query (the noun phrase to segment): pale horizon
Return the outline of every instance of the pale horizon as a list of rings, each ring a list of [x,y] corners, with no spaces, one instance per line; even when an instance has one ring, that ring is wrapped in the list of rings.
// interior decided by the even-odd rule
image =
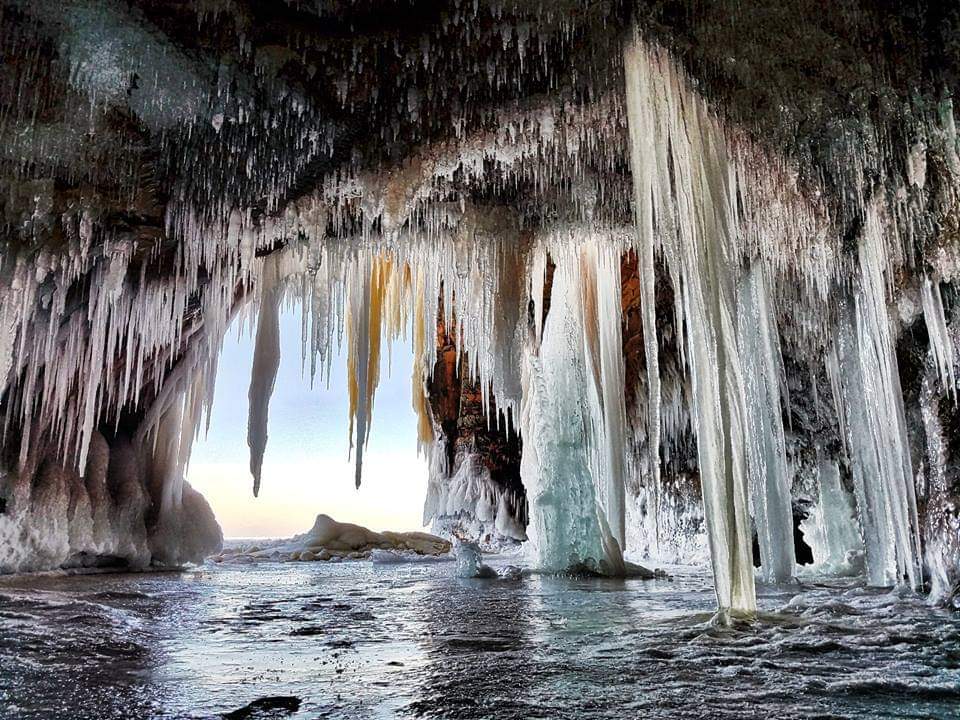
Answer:
[[[235,326],[228,332],[221,355],[209,433],[196,441],[187,475],[188,482],[208,499],[226,538],[264,538],[287,537],[308,531],[318,514],[326,514],[338,521],[355,523],[377,530],[423,530],[422,516],[427,484],[426,459],[417,456],[416,417],[411,405],[412,352],[406,343],[393,344],[392,365],[385,348],[369,440],[364,459],[362,487],[354,489],[354,458],[348,459],[348,404],[345,377],[345,353],[333,359],[328,389],[320,376],[311,390],[309,375],[301,376],[301,309],[286,307],[281,316],[281,364],[270,407],[268,439],[259,498],[253,498],[246,433],[248,402],[247,394],[254,344],[252,334]]]

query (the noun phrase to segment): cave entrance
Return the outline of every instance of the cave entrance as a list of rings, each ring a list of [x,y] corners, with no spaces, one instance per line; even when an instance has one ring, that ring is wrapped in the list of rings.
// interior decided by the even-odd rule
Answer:
[[[417,419],[410,402],[412,355],[408,343],[396,342],[382,353],[380,380],[376,395],[376,410],[363,463],[363,482],[357,490],[354,485],[354,470],[347,427],[349,414],[346,347],[330,359],[329,384],[319,371],[313,383],[302,363],[302,309],[297,305],[285,305],[280,314],[280,365],[270,403],[267,444],[258,498],[253,495],[247,443],[248,392],[256,342],[246,319],[238,318],[227,334],[222,348],[208,432],[196,440],[186,479],[207,498],[227,538],[289,537],[309,530],[318,514],[380,530],[421,530],[427,482],[427,464],[417,453]]]

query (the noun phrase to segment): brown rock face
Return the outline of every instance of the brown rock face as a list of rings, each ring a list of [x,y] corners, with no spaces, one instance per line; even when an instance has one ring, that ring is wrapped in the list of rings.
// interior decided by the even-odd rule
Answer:
[[[465,462],[476,462],[489,473],[490,480],[498,492],[508,495],[511,515],[520,526],[525,526],[527,521],[526,494],[520,478],[521,440],[513,422],[512,414],[500,412],[494,397],[489,398],[489,417],[484,412],[482,392],[479,383],[462,376],[459,367],[466,367],[466,359],[461,356],[454,338],[447,330],[441,312],[437,324],[437,360],[429,385],[429,400],[437,435],[437,442],[443,445],[446,463],[446,478],[450,479]]]

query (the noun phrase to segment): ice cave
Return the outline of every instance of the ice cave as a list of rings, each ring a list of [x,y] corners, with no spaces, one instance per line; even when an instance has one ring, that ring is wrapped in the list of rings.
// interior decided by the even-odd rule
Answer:
[[[0,0],[0,718],[623,718],[960,718],[960,109],[960,4],[953,0]],[[242,544],[221,529],[216,508],[189,482],[191,453],[219,419],[213,408],[224,338],[239,326],[253,346],[247,382],[218,386],[243,403],[243,433],[231,451],[245,466],[231,478],[256,514],[284,407],[271,406],[282,358],[298,363],[305,382],[328,385],[345,398],[338,427],[298,427],[298,437],[336,433],[348,441],[350,492],[393,480],[391,468],[370,463],[385,356],[409,352],[410,457],[419,457],[426,478],[418,527],[368,529],[319,503],[298,533]],[[292,307],[299,318],[293,355],[280,329]],[[294,483],[329,483],[322,459]]]

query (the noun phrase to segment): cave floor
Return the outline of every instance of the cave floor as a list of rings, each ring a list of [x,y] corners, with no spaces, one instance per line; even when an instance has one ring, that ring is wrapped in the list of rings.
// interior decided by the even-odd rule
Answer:
[[[916,595],[858,588],[852,582],[834,581],[760,589],[760,620],[730,629],[711,626],[713,595],[708,576],[694,570],[674,569],[673,579],[656,581],[529,577],[515,581],[454,578],[454,563],[382,566],[356,562],[339,564],[303,563],[215,566],[180,573],[27,576],[0,580],[0,716],[22,718],[183,718],[226,717],[665,718],[956,718],[960,709],[960,616],[929,607]]]

